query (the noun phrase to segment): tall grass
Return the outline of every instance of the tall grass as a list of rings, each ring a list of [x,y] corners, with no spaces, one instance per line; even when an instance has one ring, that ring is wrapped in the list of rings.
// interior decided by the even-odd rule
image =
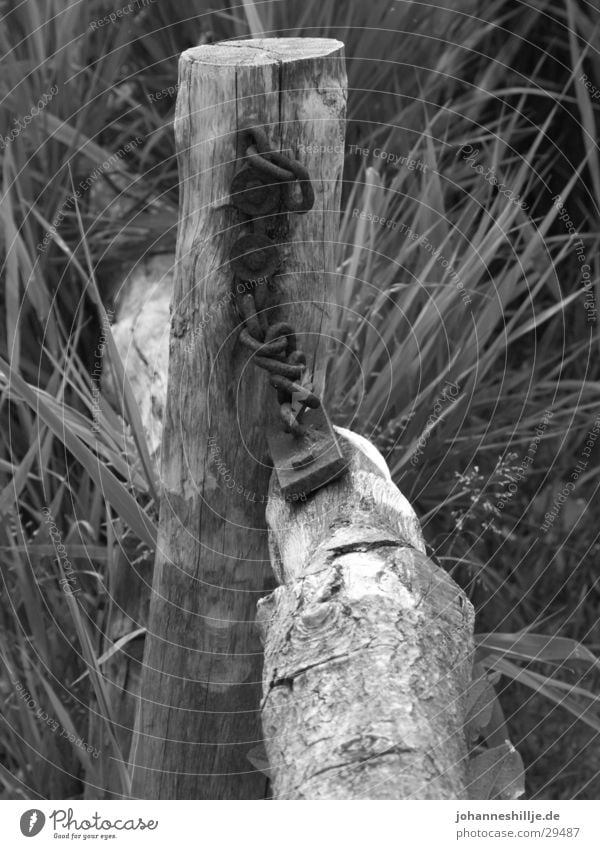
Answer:
[[[4,14],[0,35],[3,78],[0,119],[3,138],[54,87],[57,92],[15,140],[2,146],[0,366],[0,547],[2,559],[0,781],[5,799],[129,794],[128,747],[156,525],[156,484],[132,392],[110,403],[95,391],[91,350],[106,337],[104,361],[122,386],[123,367],[110,336],[105,306],[112,305],[125,269],[147,254],[173,249],[177,212],[177,177],[171,126],[174,96],[153,97],[176,83],[178,54],[196,42],[249,36],[332,36],[346,43],[350,86],[348,144],[337,276],[326,292],[337,308],[329,363],[333,418],[373,439],[386,456],[395,479],[421,515],[431,552],[469,590],[478,608],[478,658],[491,675],[504,675],[498,687],[513,741],[529,756],[531,796],[594,795],[599,787],[583,757],[573,769],[572,752],[598,730],[597,675],[593,653],[600,647],[595,561],[600,550],[593,519],[600,457],[592,453],[571,497],[549,532],[540,531],[549,502],[570,477],[599,408],[598,329],[586,321],[579,238],[599,297],[598,232],[600,165],[596,143],[599,102],[581,79],[583,72],[600,87],[599,36],[588,5],[569,0],[528,4],[464,2],[460,10],[407,3],[317,0],[236,3],[162,0],[114,25],[93,29],[89,22],[111,10],[104,3],[26,0]],[[547,710],[546,732],[566,741],[545,763],[531,718]],[[508,489],[547,411],[551,413],[515,494]],[[518,709],[523,687],[538,694],[527,715]],[[558,193],[577,230],[569,234],[554,198]],[[508,191],[503,195],[488,177],[491,172]],[[71,574],[77,593],[64,591]]]

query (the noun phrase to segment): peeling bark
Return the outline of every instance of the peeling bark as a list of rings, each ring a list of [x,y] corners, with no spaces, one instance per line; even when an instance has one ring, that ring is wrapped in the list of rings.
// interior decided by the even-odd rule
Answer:
[[[262,712],[263,730],[275,797],[282,799],[464,799],[465,793],[467,749],[463,730],[466,692],[471,678],[474,614],[469,600],[449,576],[426,556],[419,523],[412,509],[391,480],[383,459],[367,441],[348,431],[337,428],[352,459],[349,473],[302,504],[285,502],[273,475],[267,512],[274,570],[280,586],[257,606],[265,648]]]

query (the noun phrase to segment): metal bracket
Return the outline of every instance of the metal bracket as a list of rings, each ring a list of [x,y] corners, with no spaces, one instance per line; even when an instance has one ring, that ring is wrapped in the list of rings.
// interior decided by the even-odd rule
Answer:
[[[267,440],[270,454],[282,493],[287,500],[303,500],[309,495],[322,487],[331,483],[346,471],[348,463],[342,452],[326,412],[321,405],[315,409],[309,409],[304,412],[302,420],[302,430],[299,434],[283,432],[279,427],[267,430]]]

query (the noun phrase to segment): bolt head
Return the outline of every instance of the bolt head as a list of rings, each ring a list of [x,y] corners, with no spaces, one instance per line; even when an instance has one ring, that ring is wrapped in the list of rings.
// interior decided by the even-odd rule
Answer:
[[[230,255],[230,265],[237,277],[246,282],[271,277],[280,265],[279,253],[275,245],[266,237],[259,234],[249,234],[238,239],[233,246]]]
[[[279,183],[274,182],[273,178],[261,173],[250,166],[244,166],[233,178],[231,186],[231,203],[242,212],[252,216],[273,214],[280,208],[281,198],[281,187]]]

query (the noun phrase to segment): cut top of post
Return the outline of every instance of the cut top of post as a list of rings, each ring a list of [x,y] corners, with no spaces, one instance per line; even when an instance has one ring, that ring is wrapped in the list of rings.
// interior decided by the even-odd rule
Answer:
[[[305,59],[322,58],[331,55],[339,56],[343,52],[344,44],[336,39],[322,38],[260,38],[218,43],[214,45],[204,45],[186,50],[181,57],[185,60],[215,66],[263,65],[270,62],[281,64]]]

